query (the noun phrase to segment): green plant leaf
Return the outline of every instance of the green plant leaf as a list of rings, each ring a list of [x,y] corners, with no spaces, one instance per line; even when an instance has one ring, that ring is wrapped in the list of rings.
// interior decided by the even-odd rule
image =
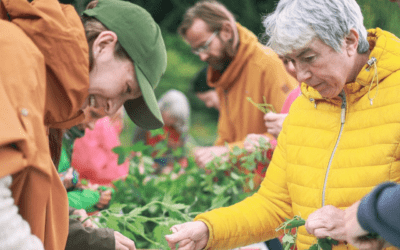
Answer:
[[[332,250],[332,244],[331,239],[325,238],[320,238],[319,240],[318,238],[318,243],[319,247],[323,249],[324,250]]]
[[[231,152],[234,156],[238,156],[242,154],[243,154],[243,150],[237,146],[234,146],[234,147]]]
[[[121,212],[123,208],[127,206],[127,204],[123,204],[116,203],[112,204],[109,208],[109,210],[113,213],[119,213]]]
[[[250,189],[253,190],[254,190],[255,187],[253,179],[250,179],[250,181],[248,183]]]
[[[217,197],[213,199],[211,205],[210,210],[224,206],[230,199],[230,197],[225,197],[221,199],[220,197]]]
[[[230,173],[232,174],[230,174],[232,178],[232,179],[237,180],[240,178],[239,175],[233,172]]]
[[[118,223],[120,219],[118,217],[111,215],[109,216],[108,216],[106,224],[107,227],[113,229],[117,231],[120,231],[119,224],[120,223]]]
[[[168,247],[168,245],[165,239],[165,235],[170,234],[171,234],[170,229],[171,228],[165,225],[159,225],[157,226],[156,226],[153,232],[154,234],[155,241],[160,243],[162,245],[166,247]]]
[[[282,239],[282,242],[286,244],[294,244],[295,242],[295,238],[294,236],[289,234],[285,234]]]
[[[151,136],[153,137],[159,135],[163,135],[164,133],[164,129],[162,128],[158,128],[160,129],[150,130],[150,131]]]

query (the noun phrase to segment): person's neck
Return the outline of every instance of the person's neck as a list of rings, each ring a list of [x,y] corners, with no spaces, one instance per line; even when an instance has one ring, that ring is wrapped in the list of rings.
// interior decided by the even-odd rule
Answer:
[[[367,52],[362,54],[357,54],[357,57],[356,55],[354,66],[350,74],[352,76],[349,80],[348,82],[354,82],[364,66],[368,61],[369,59],[370,51]]]

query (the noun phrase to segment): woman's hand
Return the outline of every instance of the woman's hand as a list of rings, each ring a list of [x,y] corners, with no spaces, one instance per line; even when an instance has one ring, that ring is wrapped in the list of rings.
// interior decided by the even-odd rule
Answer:
[[[174,250],[198,250],[203,249],[206,247],[209,237],[209,232],[208,228],[204,222],[198,221],[193,222],[189,222],[181,224],[176,225],[171,228],[173,234],[167,235],[165,237],[167,241],[170,248]]]
[[[330,205],[328,205],[321,208],[310,214],[306,222],[305,226],[308,233],[314,235],[318,238],[323,238],[330,237],[333,239],[340,241],[346,241],[345,218],[345,211],[342,210]]]
[[[271,112],[269,112],[264,115],[265,126],[266,126],[268,130],[266,131],[271,134],[276,138],[277,138],[279,134],[282,129],[282,125],[285,118],[286,118],[287,114],[283,114]]]

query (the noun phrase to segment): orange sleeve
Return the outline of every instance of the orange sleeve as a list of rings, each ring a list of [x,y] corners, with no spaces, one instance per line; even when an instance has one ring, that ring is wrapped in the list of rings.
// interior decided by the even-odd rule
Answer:
[[[82,119],[82,113],[79,112],[87,96],[87,90],[89,86],[89,65],[88,46],[83,26],[80,19],[72,5],[61,5],[58,1],[52,0],[38,0],[31,2],[24,0],[4,0],[2,2],[4,9],[11,18],[11,22],[19,26],[34,43],[39,49],[44,56],[46,65],[46,82],[47,80],[45,124],[59,128],[67,128],[71,127],[71,121],[63,126],[63,122],[73,120],[72,125],[78,124]]]

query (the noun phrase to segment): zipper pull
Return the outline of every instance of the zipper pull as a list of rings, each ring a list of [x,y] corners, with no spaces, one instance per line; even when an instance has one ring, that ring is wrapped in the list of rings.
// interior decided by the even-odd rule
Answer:
[[[346,107],[346,96],[344,90],[342,90],[341,94],[338,96],[340,96],[342,100],[341,109],[341,123],[343,124],[345,123]]]
[[[343,103],[341,109],[341,123],[344,124],[345,122],[345,118],[346,109],[345,105],[346,107],[345,103]]]
[[[317,108],[317,104],[314,98],[310,98],[309,100],[310,102],[314,102],[314,108],[316,109]]]

